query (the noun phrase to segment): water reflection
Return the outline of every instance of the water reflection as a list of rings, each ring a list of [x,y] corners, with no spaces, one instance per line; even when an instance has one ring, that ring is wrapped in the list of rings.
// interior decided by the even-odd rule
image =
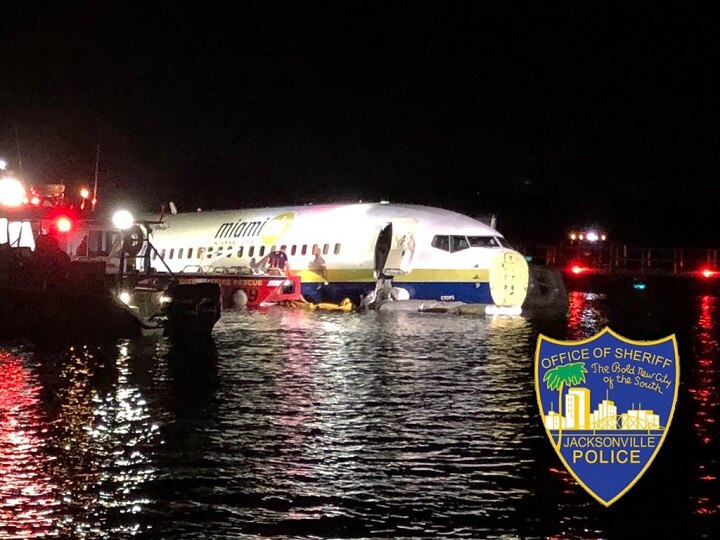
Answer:
[[[527,376],[531,326],[523,319],[496,319],[426,316],[408,313],[352,315],[281,311],[224,321],[218,336],[220,350],[242,350],[241,361],[219,366],[225,381],[219,392],[224,428],[243,453],[232,461],[243,490],[254,504],[236,511],[245,531],[259,534],[301,532],[308,526],[349,528],[364,534],[447,534],[457,523],[491,523],[494,517],[513,512],[530,493],[522,478],[534,460],[526,440],[533,435],[525,427],[532,408],[525,398],[534,388]],[[225,400],[225,385],[239,391],[237,400]]]
[[[58,489],[49,470],[44,450],[49,424],[42,411],[40,395],[41,389],[36,375],[27,367],[25,359],[10,352],[0,351],[0,538],[37,538],[56,534],[55,517],[60,505]]]
[[[547,488],[548,494],[552,493],[556,506],[544,507],[546,512],[556,514],[558,518],[556,526],[549,528],[548,534],[555,536],[589,538],[603,536],[603,531],[597,517],[592,510],[596,504],[584,491],[562,464],[552,448],[543,429],[544,446],[547,457],[547,470],[550,484]],[[608,324],[609,314],[606,295],[590,292],[571,291],[569,295],[569,302],[566,328],[560,331],[560,336],[550,336],[562,339],[575,340],[585,339],[596,334]]]
[[[606,295],[597,293],[573,291],[569,293],[569,305],[568,310],[567,333],[565,339],[576,340],[584,339],[595,334],[604,328],[608,323],[608,312],[606,304]]]
[[[695,326],[693,347],[695,362],[689,366],[692,375],[691,384],[688,390],[696,402],[697,408],[693,420],[693,424],[700,446],[697,462],[697,476],[700,481],[697,494],[693,495],[696,513],[705,516],[716,516],[720,509],[720,499],[717,495],[718,441],[718,411],[720,400],[718,393],[718,372],[719,350],[717,321],[718,313],[718,297],[706,295],[700,298],[699,317]]]
[[[274,536],[279,538],[314,537],[606,537],[625,530],[626,522],[653,506],[655,531],[717,514],[717,406],[718,300],[711,296],[698,303],[694,358],[683,359],[685,379],[698,408],[684,418],[681,410],[674,421],[695,425],[692,431],[674,429],[654,468],[615,508],[604,510],[565,472],[546,437],[537,412],[532,366],[537,331],[559,338],[576,339],[593,335],[610,321],[632,331],[633,320],[619,316],[611,297],[573,292],[566,327],[553,320],[552,331],[524,318],[486,318],[406,313],[323,313],[283,310],[225,314],[211,342],[175,346],[164,340],[140,340],[54,351],[26,348],[0,357],[0,473],[0,538],[48,534],[66,538],[116,538],[129,536],[171,538]],[[666,481],[678,462],[690,463],[671,486]]]
[[[34,530],[41,531],[52,523],[52,532],[62,537],[87,538],[127,535],[141,532],[140,516],[149,501],[144,489],[155,474],[152,455],[159,441],[159,426],[154,422],[144,396],[132,379],[133,348],[129,342],[122,342],[105,350],[73,346],[63,352],[42,352],[42,362],[4,355],[1,363],[3,434],[9,434],[2,443],[4,489],[18,490],[18,486],[7,480],[17,473],[23,481],[43,482],[43,488],[38,485],[20,491],[34,493],[43,510],[35,510],[35,504],[0,493],[0,502],[4,505],[20,504],[23,511],[15,515],[3,514],[3,527],[16,529],[26,522],[33,523]],[[61,504],[63,511],[52,520],[39,518],[33,512],[48,516]],[[45,500],[50,493],[55,497],[54,501]]]

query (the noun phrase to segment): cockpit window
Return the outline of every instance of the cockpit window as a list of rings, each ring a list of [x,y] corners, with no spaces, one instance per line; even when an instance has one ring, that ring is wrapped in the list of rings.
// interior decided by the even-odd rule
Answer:
[[[502,245],[497,237],[489,236],[469,236],[468,239],[471,247],[501,247]]]
[[[498,242],[500,246],[507,248],[511,248],[511,246],[504,238],[500,237],[496,237],[496,239]]]
[[[457,252],[462,250],[469,249],[470,246],[466,237],[464,236],[450,236],[450,249],[451,253]]]
[[[444,251],[450,251],[449,238],[448,236],[442,236],[438,235],[433,238],[431,245],[436,248],[440,249]]]
[[[436,248],[453,253],[474,247],[490,248],[509,247],[506,241],[502,237],[486,236],[469,236],[467,237],[458,235],[448,236],[437,235],[433,239],[431,245]]]

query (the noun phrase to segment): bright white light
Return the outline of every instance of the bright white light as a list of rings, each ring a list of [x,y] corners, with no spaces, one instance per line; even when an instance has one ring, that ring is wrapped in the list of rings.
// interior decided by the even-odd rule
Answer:
[[[5,170],[7,167],[7,162],[4,160],[0,160],[0,170]]]
[[[169,296],[165,295],[161,295],[159,299],[159,302],[162,304],[168,303],[172,301],[172,298]]]
[[[129,211],[125,210],[119,210],[113,215],[112,220],[114,226],[118,229],[122,230],[126,230],[130,228],[134,224],[134,219],[132,215]]]
[[[89,197],[90,193],[88,189],[86,188],[82,188],[80,191],[80,195],[83,199],[87,199]]]
[[[72,228],[72,220],[66,216],[61,216],[57,219],[55,224],[58,232],[65,233],[69,232]]]
[[[587,240],[591,242],[596,242],[599,238],[597,233],[593,231],[591,231],[587,233]]]
[[[131,298],[130,293],[127,291],[121,291],[118,296],[121,302],[122,302],[127,305],[129,305]]]
[[[576,233],[571,233],[569,236],[572,241],[573,239],[573,241],[577,239],[577,237]]]
[[[485,315],[494,315],[517,316],[522,314],[522,308],[518,306],[512,307],[501,306],[493,305],[486,305]]]
[[[601,234],[601,239],[602,241],[606,241],[607,237],[604,233],[602,236]]]
[[[25,189],[19,180],[12,178],[5,178],[0,180],[0,205],[16,207],[21,205],[27,197],[26,194]]]

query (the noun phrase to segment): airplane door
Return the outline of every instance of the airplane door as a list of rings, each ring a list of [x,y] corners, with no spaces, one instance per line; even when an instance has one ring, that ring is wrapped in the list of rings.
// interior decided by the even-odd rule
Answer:
[[[380,232],[376,241],[374,263],[374,274],[376,278],[382,275],[389,277],[399,276],[411,272],[415,248],[416,219],[408,218],[396,218],[387,223]]]

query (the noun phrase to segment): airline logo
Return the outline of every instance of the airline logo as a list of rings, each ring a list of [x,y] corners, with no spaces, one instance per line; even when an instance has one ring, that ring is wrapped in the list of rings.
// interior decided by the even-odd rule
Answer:
[[[287,212],[271,218],[249,221],[241,219],[235,222],[226,222],[221,224],[215,235],[214,239],[260,238],[261,242],[267,244],[275,244],[281,236],[286,233],[292,223],[294,216],[294,212]]]
[[[260,238],[263,243],[269,245],[277,243],[280,238],[288,231],[294,219],[294,212],[285,212],[287,213],[280,214],[271,219],[262,230],[262,234]]]
[[[677,398],[679,378],[679,359],[674,335],[655,341],[632,341],[606,328],[593,337],[579,341],[561,341],[539,335],[535,359],[535,387],[541,415],[548,436],[562,462],[579,484],[603,505],[608,506],[627,493],[649,467],[662,446],[671,423]]]

